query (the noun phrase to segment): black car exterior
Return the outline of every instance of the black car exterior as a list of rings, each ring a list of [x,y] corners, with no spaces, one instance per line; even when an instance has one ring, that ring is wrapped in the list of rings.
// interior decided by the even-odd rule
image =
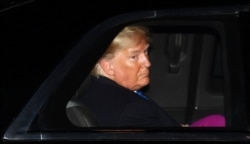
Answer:
[[[240,4],[238,5],[226,5],[203,7],[160,8],[141,10],[132,10],[128,11],[122,10],[115,14],[110,12],[91,23],[87,23],[85,27],[80,24],[84,23],[79,20],[68,25],[56,26],[59,22],[52,24],[48,22],[56,21],[53,14],[47,22],[40,24],[41,27],[34,27],[30,33],[39,33],[33,40],[32,46],[45,40],[49,40],[37,47],[47,47],[46,51],[39,53],[46,57],[45,53],[56,53],[59,58],[49,58],[54,59],[53,63],[45,59],[45,64],[50,63],[48,72],[41,72],[44,77],[37,80],[37,89],[33,88],[31,96],[26,96],[19,108],[15,117],[5,128],[3,132],[2,141],[6,143],[19,142],[70,142],[103,141],[197,141],[237,141],[250,142],[250,134],[249,61],[247,54],[249,46],[249,34],[246,30],[249,26],[249,4]],[[172,77],[165,77],[170,83],[163,82],[156,89],[153,85],[148,91],[149,94],[155,93],[160,86],[162,90],[155,99],[167,110],[183,122],[189,122],[205,113],[212,112],[218,112],[224,114],[227,119],[227,128],[141,128],[118,129],[108,128],[104,129],[96,128],[79,128],[71,124],[66,115],[65,110],[68,101],[79,92],[82,84],[96,62],[112,39],[124,26],[136,23],[144,24],[151,28],[157,42],[153,47],[162,47],[161,40],[166,38],[169,42],[165,45],[173,48],[167,50],[166,75],[179,76],[180,80],[173,80],[180,90],[178,94],[174,91],[164,92],[166,86],[172,86]],[[183,48],[179,51],[175,50],[175,45],[170,41],[179,40],[180,37],[186,40],[190,48]],[[157,74],[165,70],[161,65],[153,69],[153,84],[157,85]],[[152,63],[157,64],[160,52],[152,49]],[[8,22],[4,22],[5,33],[7,37],[3,43],[8,44],[12,36],[8,35]],[[174,95],[172,107],[167,98],[163,97],[166,93]],[[2,12],[4,18],[16,14],[9,12]],[[68,15],[67,20],[77,20],[77,15],[73,18]],[[6,111],[10,105],[4,104],[2,111]],[[67,36],[53,37],[59,34],[64,35],[74,35],[73,37]],[[35,18],[35,23],[39,26],[39,18]],[[20,46],[12,43],[8,48]],[[62,26],[72,26],[71,30]],[[56,52],[62,47],[61,54]],[[82,21],[88,21],[88,15]],[[25,40],[20,40],[25,41],[19,45],[26,45]],[[63,24],[63,16],[59,19]],[[45,36],[51,32],[52,36]],[[210,51],[210,47],[216,48]],[[205,75],[209,75],[208,80]],[[183,81],[187,84],[182,85]],[[21,10],[17,10],[26,13]]]

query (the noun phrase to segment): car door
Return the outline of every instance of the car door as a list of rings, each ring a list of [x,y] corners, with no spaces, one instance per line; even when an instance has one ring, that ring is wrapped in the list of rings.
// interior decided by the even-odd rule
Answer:
[[[224,141],[233,139],[244,141],[249,141],[249,110],[246,85],[245,79],[247,75],[242,51],[246,50],[247,44],[244,33],[240,28],[241,24],[240,18],[244,18],[245,13],[249,13],[249,6],[243,5],[244,6],[201,8],[139,11],[121,14],[110,18],[97,25],[82,37],[62,61],[47,78],[25,106],[13,123],[9,127],[5,133],[3,140],[9,142],[22,141],[55,141],[59,142],[68,141],[83,141],[94,140],[98,141],[107,140],[164,140],[168,141],[177,140],[199,140],[210,141],[215,139]],[[131,24],[142,24],[148,26],[152,31],[153,38],[152,49],[150,52],[150,60],[152,61],[151,84],[143,90],[149,95],[161,106],[181,123],[189,123],[196,119],[208,114],[218,113],[225,115],[226,119],[227,128],[212,128],[215,133],[211,133],[211,128],[193,129],[191,128],[180,128],[172,129],[168,128],[156,129],[145,128],[141,129],[114,129],[82,128],[74,126],[67,117],[65,111],[68,101],[82,90],[82,86],[94,65],[98,60],[116,34],[125,26]],[[222,132],[229,129],[228,133]],[[239,134],[235,131],[240,129]]]

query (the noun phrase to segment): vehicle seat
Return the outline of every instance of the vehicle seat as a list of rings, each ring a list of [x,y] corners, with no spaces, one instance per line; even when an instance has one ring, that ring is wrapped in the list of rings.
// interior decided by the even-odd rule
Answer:
[[[82,103],[78,100],[76,99],[72,99],[67,103],[66,110],[66,114],[71,123],[75,125],[75,126],[82,127],[93,127],[97,126],[97,122],[95,117],[93,113],[90,111],[88,107],[87,107]]]

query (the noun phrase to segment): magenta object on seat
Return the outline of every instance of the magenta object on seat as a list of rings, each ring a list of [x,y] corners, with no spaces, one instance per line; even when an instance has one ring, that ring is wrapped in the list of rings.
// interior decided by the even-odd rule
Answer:
[[[225,117],[223,115],[215,114],[211,114],[213,115],[209,115],[198,120],[194,122],[189,126],[191,127],[224,127],[226,126]]]

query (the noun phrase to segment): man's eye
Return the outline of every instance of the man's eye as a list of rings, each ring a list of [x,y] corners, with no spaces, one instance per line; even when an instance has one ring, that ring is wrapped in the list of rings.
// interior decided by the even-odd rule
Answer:
[[[137,59],[138,57],[138,55],[134,55],[130,57],[133,59]]]

